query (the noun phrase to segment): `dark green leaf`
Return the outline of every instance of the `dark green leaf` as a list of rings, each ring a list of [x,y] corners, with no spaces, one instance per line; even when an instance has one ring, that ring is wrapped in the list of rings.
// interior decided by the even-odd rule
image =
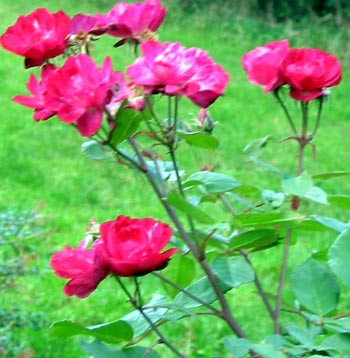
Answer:
[[[112,138],[111,139],[111,143],[116,147],[123,141],[128,138],[136,132],[141,122],[141,118],[140,114],[132,109],[128,108],[121,108],[117,113],[115,121],[115,126],[113,130]]]
[[[334,178],[346,176],[350,176],[350,171],[338,171],[336,172],[325,173],[314,175],[313,178],[316,179],[321,179],[325,180]]]
[[[207,171],[201,171],[196,173],[195,173],[188,178],[184,183],[184,188],[189,187],[201,185],[205,188],[206,192],[212,194],[218,194],[230,191],[237,187],[241,184],[235,179],[229,176],[223,174]]]
[[[211,224],[215,223],[215,220],[199,208],[192,205],[178,194],[177,192],[173,191],[168,194],[166,201],[176,209],[190,216],[195,220],[202,223],[207,224]]]
[[[312,312],[320,316],[323,316],[337,308],[340,292],[339,287],[332,274],[327,269],[327,268],[317,261],[313,259],[308,259],[307,261],[293,270],[290,281],[291,283],[291,288],[297,299],[301,304]]]
[[[221,281],[226,285],[233,288],[238,287],[244,284],[248,284],[254,280],[254,273],[251,267],[247,262],[242,259],[236,258],[225,258],[217,257],[212,261],[211,266],[214,273],[218,278]]]
[[[252,230],[244,232],[238,235],[233,237],[230,242],[228,247],[232,250],[237,250],[254,248],[270,246],[270,245],[278,240],[278,234],[275,230],[265,229],[260,229],[256,230]]]
[[[178,134],[179,137],[184,140],[189,144],[194,146],[210,150],[214,150],[218,148],[219,144],[219,140],[208,133],[204,132],[185,132],[179,131]]]
[[[247,227],[254,228],[272,228],[292,227],[303,220],[303,216],[297,213],[293,212],[283,213],[282,211],[277,213],[262,213],[246,214],[238,215],[234,218],[233,223],[243,228]]]
[[[299,176],[295,177],[291,177],[285,178],[282,182],[282,187],[284,191],[285,192],[289,194],[298,196],[299,197],[305,197],[306,195],[310,190],[313,186],[312,176],[307,173],[308,172],[304,172]]]
[[[328,253],[328,263],[331,268],[338,278],[350,289],[350,230],[346,230],[338,236],[338,237],[331,246]]]
[[[128,323],[121,320],[116,321],[95,326],[85,327],[73,322],[68,320],[54,322],[51,327],[52,332],[55,336],[64,339],[76,335],[85,335],[97,338],[102,341],[113,343],[118,343],[131,340],[133,336],[132,329]]]

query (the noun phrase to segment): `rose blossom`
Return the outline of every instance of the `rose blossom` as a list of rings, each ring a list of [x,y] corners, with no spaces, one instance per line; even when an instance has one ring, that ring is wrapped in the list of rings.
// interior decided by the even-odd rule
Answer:
[[[53,65],[46,65],[42,67],[41,78],[40,82],[32,73],[30,76],[29,80],[27,84],[27,88],[33,96],[25,96],[19,95],[14,97],[13,101],[27,107],[34,109],[34,120],[38,121],[47,119],[51,117],[56,114],[56,111],[48,109],[45,100],[44,95],[46,91],[47,80],[50,74],[55,71],[57,67]]]
[[[274,90],[285,83],[279,72],[279,68],[288,53],[289,45],[288,40],[282,40],[268,43],[262,46],[260,46],[242,56],[242,65],[248,77],[249,81],[264,88],[264,93],[266,93]]]
[[[323,90],[336,85],[340,83],[341,77],[341,63],[332,55],[317,49],[291,49],[288,53],[281,66],[280,72],[290,86],[290,96],[295,99],[300,101],[307,102],[323,95],[324,94]]]
[[[119,216],[116,220],[104,222],[100,227],[100,242],[96,248],[96,252],[104,265],[108,267],[113,274],[120,276],[141,276],[153,271],[162,269],[166,267],[171,256],[175,254],[177,250],[176,248],[171,249],[161,252],[168,243],[172,235],[172,231],[168,225],[150,218],[140,219],[134,219],[124,216]]]
[[[65,294],[69,296],[75,295],[80,298],[84,298],[91,294],[97,287],[100,282],[109,274],[109,270],[105,266],[101,265],[97,258],[96,253],[95,244],[91,249],[87,249],[87,240],[83,240],[76,249],[66,246],[64,250],[53,254],[50,264],[54,270],[56,275],[62,278],[69,279],[69,282],[65,285],[64,290]],[[98,240],[94,243],[97,244]]]
[[[131,4],[129,4],[122,2],[117,3],[107,14],[104,19],[105,23],[108,23],[111,28],[108,32],[110,35],[124,39],[132,39],[138,42],[142,42],[146,38],[153,37],[152,33],[156,31],[163,21],[167,11],[166,7],[161,7],[161,4],[159,0],[148,0],[144,3],[138,2]]]
[[[62,67],[53,72],[48,79],[44,96],[48,109],[57,112],[57,117],[64,122],[70,124],[75,123],[79,132],[84,136],[91,136],[97,132],[102,124],[104,108],[112,99],[116,85],[123,87],[123,77],[121,73],[117,72],[113,72],[111,58],[106,58],[100,70],[88,55],[81,54],[68,58]]]
[[[50,12],[44,8],[40,8],[26,16],[20,16],[17,20],[14,25],[10,26],[0,38],[1,45],[7,50],[11,52],[25,57],[25,68],[42,65],[47,60],[57,56],[64,52],[66,48],[68,35],[70,27],[70,19],[62,10],[55,13]]]
[[[128,67],[126,71],[132,82],[136,85],[144,86],[146,93],[163,93],[169,95],[184,95],[188,97],[196,104],[202,107],[207,107],[217,99],[217,97],[221,96],[229,81],[229,77],[227,73],[208,56],[207,53],[197,48],[186,48],[177,43],[173,43],[167,42],[163,44],[153,40],[150,40],[140,45],[143,56],[136,59],[134,63]]]

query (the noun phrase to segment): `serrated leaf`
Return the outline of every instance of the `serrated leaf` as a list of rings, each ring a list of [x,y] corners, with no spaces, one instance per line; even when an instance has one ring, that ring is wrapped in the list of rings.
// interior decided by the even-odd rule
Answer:
[[[262,247],[270,246],[270,245],[278,240],[278,234],[275,230],[265,229],[259,229],[257,230],[250,230],[233,237],[229,243],[228,248],[232,250],[238,250],[255,248]]]
[[[189,144],[193,146],[203,148],[203,149],[214,150],[218,148],[219,144],[219,143],[218,139],[208,133],[204,132],[186,132],[178,131],[178,136]]]
[[[112,136],[110,140],[112,144],[116,147],[122,142],[128,138],[136,132],[141,122],[141,118],[140,114],[132,109],[128,108],[121,108],[117,113],[113,130]]]
[[[293,270],[290,281],[292,290],[298,301],[305,307],[319,316],[323,316],[336,309],[339,299],[340,290],[338,285],[332,274],[327,269],[324,265],[313,259],[308,259],[307,261]]]
[[[214,273],[218,278],[222,282],[229,287],[235,288],[240,286],[244,284],[248,284],[254,280],[254,273],[251,267],[247,262],[242,259],[234,258],[225,258],[217,257],[212,261],[211,266]]]
[[[55,322],[51,325],[51,333],[57,337],[64,339],[76,335],[85,335],[97,338],[101,341],[112,343],[118,343],[128,341],[132,339],[133,333],[132,329],[128,323],[121,320],[94,326],[84,327],[78,324],[68,320],[61,321]]]
[[[318,174],[313,176],[314,179],[319,179],[326,180],[341,177],[346,176],[350,176],[350,171],[337,171],[335,172],[324,173]]]
[[[243,150],[243,153],[249,155],[249,156],[258,157],[263,153],[263,151],[267,144],[270,139],[270,136],[266,136],[261,138],[251,141],[253,142],[248,143]]]
[[[320,216],[318,215],[312,215],[311,218],[321,224],[328,228],[340,233],[347,229],[348,228],[348,224],[342,222],[333,218]]]
[[[166,307],[168,303],[165,297],[159,294],[155,294],[150,301],[150,302],[143,306],[143,310],[153,324],[155,324],[164,318],[165,315],[168,310]],[[137,309],[122,317],[121,320],[125,321],[131,326],[134,333],[133,337],[134,339],[141,336],[150,329],[150,324]]]
[[[237,180],[229,176],[219,173],[207,171],[201,171],[191,175],[183,184],[184,188],[189,187],[201,185],[205,188],[206,192],[212,194],[218,194],[230,191],[241,185]]]
[[[81,148],[84,155],[90,159],[99,160],[113,160],[113,154],[108,150],[101,144],[98,142],[94,140],[90,140],[88,141],[83,143]]]
[[[292,227],[296,225],[303,220],[304,217],[300,214],[293,212],[283,213],[282,211],[277,213],[264,213],[244,214],[238,215],[234,218],[233,223],[243,228],[267,228],[276,227],[280,228],[285,227]]]
[[[216,294],[212,286],[207,277],[203,277],[190,285],[190,286],[186,287],[186,291],[190,292],[193,295],[197,297],[207,304],[210,304],[217,300]],[[175,298],[173,304],[180,307],[185,309],[189,309],[199,307],[203,305],[182,292],[180,292]],[[220,281],[220,285],[222,292],[226,292],[231,288]]]
[[[346,230],[338,236],[338,237],[331,246],[328,253],[328,263],[332,270],[341,281],[350,289],[350,230]]]
[[[313,186],[313,181],[311,176],[307,172],[303,172],[302,174],[296,177],[291,177],[285,178],[282,182],[282,187],[285,193],[298,196],[299,197],[305,197],[306,194],[310,191]]]
[[[166,201],[172,206],[176,209],[190,216],[195,220],[201,223],[207,224],[211,224],[215,223],[215,220],[199,208],[192,205],[178,194],[177,192],[173,191],[168,194]]]

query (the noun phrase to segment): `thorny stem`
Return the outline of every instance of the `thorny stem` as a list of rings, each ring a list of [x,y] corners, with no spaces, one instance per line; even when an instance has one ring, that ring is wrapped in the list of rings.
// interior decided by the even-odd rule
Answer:
[[[292,228],[288,228],[285,237],[281,268],[277,291],[275,308],[274,313],[274,333],[279,334],[280,332],[279,321],[281,309],[282,298],[286,275],[292,232]],[[304,152],[305,146],[309,143],[312,138],[307,136],[308,116],[308,102],[301,102],[302,122],[301,135],[296,137],[299,144],[298,156],[297,175],[299,176],[303,172],[304,166]],[[300,199],[297,197],[293,197],[291,206],[292,210],[297,210],[299,206]]]
[[[210,281],[218,299],[222,310],[221,317],[229,326],[236,335],[241,338],[246,338],[245,334],[231,313],[229,306],[223,293],[221,290],[217,280],[205,258],[201,255],[198,249],[191,239],[182,225],[172,207],[167,203],[165,198],[160,191],[151,174],[146,170],[142,171],[146,176],[152,188],[162,204],[168,215],[174,224],[180,235],[195,257]],[[133,138],[129,138],[129,143],[133,148],[142,166],[146,168],[145,162],[135,141]]]
[[[124,291],[133,307],[138,310],[143,317],[148,323],[152,329],[158,336],[160,340],[160,342],[164,344],[175,354],[179,357],[183,358],[187,358],[187,356],[182,353],[164,337],[158,328],[152,321],[144,311],[144,310],[141,304],[136,301],[122,281],[119,276],[115,276],[116,279],[123,291]],[[137,281],[135,281],[137,291],[139,290]]]

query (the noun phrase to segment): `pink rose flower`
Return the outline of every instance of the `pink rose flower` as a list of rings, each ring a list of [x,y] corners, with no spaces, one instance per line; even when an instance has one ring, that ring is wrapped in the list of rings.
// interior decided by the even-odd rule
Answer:
[[[29,80],[27,84],[27,88],[33,96],[25,96],[19,95],[14,97],[13,101],[27,107],[34,109],[34,120],[38,121],[47,119],[51,117],[56,114],[56,111],[48,109],[46,104],[44,95],[46,91],[47,80],[51,73],[56,70],[56,66],[52,65],[46,65],[42,67],[41,78],[40,82],[32,73],[30,76]]]
[[[161,252],[168,243],[172,235],[172,231],[168,225],[150,218],[140,219],[133,219],[123,216],[119,216],[116,220],[103,223],[100,227],[100,242],[96,249],[100,259],[103,264],[108,267],[113,274],[126,277],[133,276],[141,276],[153,271],[162,269],[166,267],[171,256],[177,252],[176,248],[171,249]]]
[[[26,16],[20,16],[14,25],[10,26],[0,38],[0,43],[6,50],[19,55],[25,57],[25,67],[27,68],[35,66],[39,66],[49,59],[57,56],[61,54],[66,50],[68,35],[70,27],[70,19],[62,10],[55,13],[51,13],[46,9],[40,8]]]
[[[142,42],[146,38],[152,37],[152,33],[156,31],[162,23],[165,17],[167,11],[166,7],[161,7],[161,4],[159,0],[148,0],[144,3],[138,2],[131,4],[123,2],[118,3],[108,12],[104,21],[110,25],[111,27],[108,32],[110,35],[124,39],[132,39],[138,42]]]
[[[108,31],[110,26],[106,23],[105,16],[100,14],[93,15],[83,14],[78,14],[73,17],[71,21],[71,25],[69,33],[71,38],[75,36],[83,37],[89,34],[94,35],[101,35]]]
[[[250,82],[264,88],[264,93],[267,93],[276,89],[285,83],[284,78],[280,76],[279,68],[288,53],[289,48],[289,44],[287,40],[282,40],[268,43],[253,50],[243,55],[242,60],[242,65]]]
[[[156,93],[163,93],[169,95],[185,95],[196,104],[202,107],[207,107],[217,99],[217,97],[221,96],[229,81],[229,75],[206,54],[208,53],[196,48],[186,48],[177,43],[166,43],[162,44],[154,40],[150,40],[140,45],[142,57],[137,58],[133,65],[128,67],[126,71],[133,84],[144,86],[145,92],[149,94]]]
[[[340,83],[342,75],[341,70],[341,63],[332,55],[317,49],[305,49],[291,49],[281,65],[281,73],[290,87],[290,96],[296,100],[307,102],[323,95],[324,94],[323,90],[336,85]]]
[[[50,264],[58,277],[69,279],[69,282],[65,285],[64,290],[65,294],[69,296],[75,295],[80,298],[84,298],[91,294],[97,287],[100,282],[109,274],[109,270],[100,263],[97,259],[95,245],[90,249],[86,249],[87,241],[83,240],[76,249],[66,246],[64,250],[53,254]],[[94,243],[98,245],[98,240]]]
[[[102,123],[104,111],[104,107],[109,104],[113,96],[115,86],[123,87],[123,76],[118,72],[113,72],[111,58],[106,58],[104,62],[101,71],[88,55],[81,54],[74,56],[68,58],[62,67],[51,73],[47,81],[46,88],[44,95],[45,103],[48,109],[57,113],[57,117],[64,122],[70,124],[74,123],[82,136],[91,136],[98,131]]]

